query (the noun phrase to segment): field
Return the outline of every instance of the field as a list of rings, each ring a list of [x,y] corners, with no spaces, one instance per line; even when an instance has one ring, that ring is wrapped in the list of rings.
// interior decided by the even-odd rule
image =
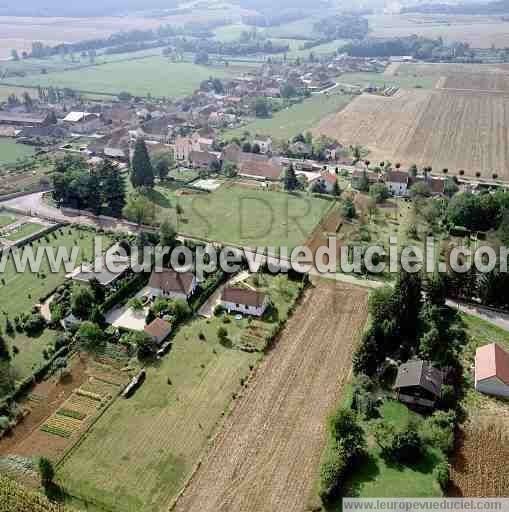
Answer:
[[[7,240],[14,242],[21,240],[39,232],[45,229],[44,225],[38,223],[26,222],[14,230],[4,237]]]
[[[22,144],[18,144],[12,139],[4,138],[0,138],[0,165],[14,163],[18,159],[30,156],[34,154],[34,149],[30,146]]]
[[[351,99],[351,96],[336,93],[332,93],[327,95],[322,94],[318,94],[296,105],[275,113],[271,119],[258,119],[240,128],[226,132],[224,137],[229,138],[242,135],[246,130],[254,134],[260,134],[269,135],[274,138],[287,140],[298,134],[309,130],[318,124],[320,120],[324,117],[339,111],[347,105]]]
[[[463,169],[466,175],[474,176],[479,170],[484,178],[491,178],[493,173],[497,173],[501,179],[509,179],[506,169],[509,167],[509,149],[506,127],[509,123],[509,113],[504,94],[478,94],[440,91],[400,90],[397,94],[389,98],[366,94],[359,96],[337,115],[324,119],[314,131],[318,134],[325,134],[336,138],[344,144],[363,144],[370,150],[369,158],[373,161],[389,160],[407,165],[415,163],[420,166],[431,165],[438,174],[444,168],[448,168],[453,175]]]
[[[469,43],[472,48],[489,48],[493,45],[498,48],[504,48],[509,45],[509,34],[507,22],[503,21],[500,16],[479,16],[428,14],[415,13],[402,15],[392,14],[368,16],[369,23],[371,31],[370,36],[377,37],[400,37],[416,34],[424,37],[435,38],[442,37],[448,43],[461,41]]]
[[[238,75],[244,68],[232,66],[226,68],[222,67],[202,66],[184,62],[180,63],[173,63],[161,56],[129,61],[115,62],[97,66],[89,67],[84,70],[65,71],[10,79],[15,85],[68,87],[77,90],[92,93],[99,93],[117,94],[123,91],[136,95],[145,96],[149,94],[159,97],[182,97],[190,94],[199,88],[200,82],[212,76],[220,78],[225,78]]]
[[[41,296],[45,295],[64,282],[66,272],[63,268],[57,273],[51,272],[47,258],[43,260],[39,273],[35,274],[31,272],[27,268],[25,272],[17,273],[12,258],[9,257],[5,270],[0,276],[2,280],[0,287],[0,311],[4,312],[11,318],[22,313],[28,313]],[[96,233],[68,228],[62,228],[48,236],[49,243],[42,238],[33,244],[34,249],[45,246],[63,247],[70,251],[72,247],[79,244],[80,250],[76,263],[76,267],[83,261],[89,261],[93,259],[93,241]],[[107,248],[107,240],[102,241]]]
[[[360,72],[358,73],[347,73],[340,76],[337,80],[340,84],[355,85],[362,87],[368,86],[370,84],[385,88],[389,87],[414,88],[419,88],[430,89],[434,87],[437,80],[437,77],[423,75],[417,77],[409,75],[398,74],[398,76],[389,76],[384,73],[366,72]]]
[[[250,388],[227,420],[224,428],[215,440],[210,452],[176,506],[178,512],[197,511],[205,512],[214,511],[271,512],[276,510],[297,512],[305,509],[318,470],[320,456],[325,440],[325,420],[343,390],[351,372],[351,357],[367,317],[367,294],[359,289],[339,284],[320,284],[316,288],[308,291],[275,347],[262,363]]]
[[[501,92],[509,95],[509,73],[454,73],[444,78],[438,85],[445,90],[450,89],[455,89],[476,91],[489,92]]]
[[[251,247],[263,245],[295,247],[305,241],[331,204],[328,200],[314,198],[305,194],[291,194],[252,189],[224,184],[218,189],[210,194],[200,193],[182,193],[171,187],[157,187],[150,197],[160,208],[158,215],[159,219],[169,218],[180,233],[204,239]],[[176,208],[179,204],[183,213],[177,217]]]
[[[459,445],[452,460],[451,483],[448,495],[455,496],[488,497],[507,496],[509,492],[509,453],[507,449],[509,432],[509,409],[506,401],[480,394],[474,390],[474,371],[475,352],[478,347],[495,342],[509,351],[509,333],[482,320],[466,315],[461,315],[468,335],[468,341],[462,353],[462,365],[464,369],[464,383],[465,395],[461,404],[468,414],[468,419],[459,432]],[[493,467],[497,467],[497,471],[493,471]]]
[[[232,401],[240,391],[260,355],[220,345],[216,332],[221,325],[227,329],[229,338],[234,347],[241,342],[248,329],[264,325],[256,321],[249,326],[247,320],[233,320],[226,325],[220,318],[194,320],[179,330],[175,338],[171,352],[155,366],[147,368],[147,380],[130,400],[119,398],[90,431],[84,441],[59,468],[58,480],[72,496],[82,497],[84,501],[103,505],[108,510],[130,510],[159,511],[166,507],[192,472],[206,446],[228,412]],[[280,289],[279,278],[265,278],[261,289],[267,287],[281,319],[287,315],[288,307],[297,292],[297,283],[290,283],[288,296],[279,290],[288,286],[287,279]]]

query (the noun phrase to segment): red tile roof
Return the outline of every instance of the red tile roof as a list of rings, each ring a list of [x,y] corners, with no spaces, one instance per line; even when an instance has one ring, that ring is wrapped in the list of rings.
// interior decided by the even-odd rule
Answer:
[[[162,290],[167,293],[173,292],[176,293],[182,293],[187,296],[191,293],[194,276],[189,272],[180,273],[169,269],[163,269],[163,272],[153,272],[149,281],[149,287]]]
[[[498,345],[493,343],[479,348],[476,353],[475,366],[476,382],[494,377],[498,377],[503,382],[509,386],[509,354]]]
[[[266,295],[262,292],[257,291],[245,288],[234,288],[228,287],[223,290],[222,296],[222,300],[226,302],[237,304],[241,304],[249,306],[257,307],[261,307],[265,301]]]
[[[145,326],[144,331],[151,336],[158,339],[163,339],[167,337],[170,333],[172,328],[171,324],[160,318],[155,318],[149,325]]]

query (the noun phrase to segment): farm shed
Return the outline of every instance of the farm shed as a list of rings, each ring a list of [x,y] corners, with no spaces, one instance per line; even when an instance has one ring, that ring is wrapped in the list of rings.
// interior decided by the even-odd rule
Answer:
[[[414,360],[403,364],[399,367],[394,388],[396,391],[398,400],[409,405],[417,405],[427,407],[434,407],[436,399],[440,398],[443,381],[443,375],[441,371],[435,368],[427,362],[420,360]]]
[[[155,342],[159,345],[168,337],[171,332],[172,328],[171,324],[160,318],[155,318],[149,325],[145,326],[144,330],[147,334],[153,338]]]
[[[162,272],[153,271],[148,285],[151,298],[160,297],[179,299],[187,301],[192,295],[196,289],[197,285],[196,277],[191,272],[176,272],[175,270],[163,269]]]
[[[234,312],[260,317],[264,314],[268,304],[268,296],[261,292],[245,288],[238,288],[226,287],[223,291],[221,298],[221,304],[229,313]]]
[[[475,389],[480,392],[491,395],[505,397],[509,397],[509,354],[496,343],[493,343],[479,348],[476,353],[475,362]]]

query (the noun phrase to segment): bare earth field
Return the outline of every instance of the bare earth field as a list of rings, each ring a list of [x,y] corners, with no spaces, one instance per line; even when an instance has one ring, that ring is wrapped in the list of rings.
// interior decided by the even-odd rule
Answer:
[[[469,90],[476,91],[500,92],[509,94],[509,73],[454,73],[445,78],[440,85],[440,88],[445,89]]]
[[[289,322],[280,340],[261,365],[248,393],[244,396],[228,419],[205,460],[174,508],[179,512],[190,511],[211,512],[228,511],[259,512],[288,511],[296,512],[305,509],[319,466],[319,461],[325,440],[325,420],[348,380],[351,370],[351,357],[367,318],[367,293],[360,289],[337,283],[326,283],[306,292],[303,302]]]
[[[506,95],[498,93],[453,92],[434,90],[401,90],[391,98],[365,94],[359,96],[338,114],[324,119],[313,132],[335,137],[344,144],[362,144],[370,149],[369,159],[374,162],[388,159],[406,165],[416,164],[420,166],[429,165],[439,174],[443,168],[448,168],[451,174],[457,174],[462,168],[466,175],[473,176],[478,171],[486,178],[490,178],[494,172],[502,179],[509,180],[509,151],[508,140],[509,110]]]
[[[417,35],[430,38],[442,37],[447,43],[460,41],[469,43],[472,48],[489,48],[493,44],[498,48],[509,46],[509,25],[501,19],[501,16],[487,16],[408,13],[410,14],[391,14],[368,16],[371,31],[370,35],[374,37],[399,37],[413,35]]]

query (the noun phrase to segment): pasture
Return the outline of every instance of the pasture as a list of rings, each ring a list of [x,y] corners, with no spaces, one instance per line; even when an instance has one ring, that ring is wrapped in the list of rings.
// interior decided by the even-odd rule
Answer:
[[[389,98],[366,94],[359,96],[338,114],[324,119],[315,130],[315,134],[324,134],[337,138],[342,144],[361,144],[370,149],[369,159],[373,161],[389,160],[407,165],[415,163],[420,166],[431,165],[438,174],[445,167],[454,175],[463,169],[467,176],[475,176],[477,172],[489,179],[496,173],[500,179],[509,179],[509,149],[506,127],[509,122],[509,112],[505,96],[501,94],[482,94],[429,90],[400,90],[397,94]]]
[[[292,317],[278,342],[261,364],[249,389],[228,419],[221,433],[215,439],[208,455],[177,504],[176,512],[240,511],[244,512],[304,510],[318,471],[320,457],[325,441],[325,421],[332,407],[344,392],[351,370],[351,357],[359,339],[367,317],[367,293],[361,289],[337,283],[321,283],[317,287],[307,291],[301,304]]]
[[[232,401],[241,393],[253,367],[257,364],[260,354],[250,353],[223,346],[216,337],[219,326],[227,328],[229,340],[235,346],[249,330],[260,328],[265,332],[273,323],[232,319],[228,324],[215,317],[209,320],[193,320],[179,330],[174,339],[172,350],[157,364],[147,367],[147,380],[130,400],[119,398],[94,426],[83,441],[58,469],[58,480],[71,495],[102,505],[108,510],[120,511],[131,510],[158,511],[168,507],[169,503],[190,475],[211,438],[223,422],[223,416],[229,414]],[[297,283],[289,283],[285,277],[264,277],[259,287],[268,289],[281,320],[287,316],[289,306],[297,294]]]
[[[183,192],[170,186],[156,188],[149,196],[159,207],[157,216],[160,221],[168,217],[179,233],[203,239],[238,245],[253,247],[260,246],[285,246],[291,249],[303,243],[326,212],[332,203],[323,199],[319,199],[303,193],[290,194],[225,184],[213,192],[203,193]],[[177,215],[176,206],[180,207],[181,213]]]
[[[4,138],[0,138],[0,166],[2,165],[14,163],[19,159],[34,155],[34,151],[33,147],[22,144],[17,144],[14,139]]]
[[[352,98],[350,95],[332,92],[329,94],[318,94],[306,99],[302,102],[278,112],[274,113],[272,117],[268,119],[257,119],[240,128],[234,130],[230,130],[225,133],[225,137],[229,139],[237,136],[241,136],[246,130],[253,134],[261,134],[268,135],[276,139],[280,139],[287,140],[299,134],[309,130],[318,124],[323,117],[336,113],[346,106]]]
[[[360,72],[356,73],[346,73],[340,76],[337,80],[340,84],[355,85],[360,87],[364,87],[370,85],[374,85],[385,88],[389,87],[412,88],[419,88],[430,89],[434,87],[437,80],[437,77],[425,76],[410,76],[399,74],[391,76],[384,73],[368,72]]]
[[[16,85],[29,86],[49,86],[68,87],[72,89],[92,93],[116,94],[125,91],[134,95],[145,96],[150,95],[158,97],[182,97],[190,94],[199,88],[200,83],[211,76],[219,78],[227,78],[240,74],[245,68],[232,65],[228,68],[215,66],[202,66],[186,62],[174,63],[161,56],[155,56],[142,59],[109,63],[97,66],[88,67],[85,72],[77,70],[54,72],[43,75],[34,75],[21,78],[11,79]]]

